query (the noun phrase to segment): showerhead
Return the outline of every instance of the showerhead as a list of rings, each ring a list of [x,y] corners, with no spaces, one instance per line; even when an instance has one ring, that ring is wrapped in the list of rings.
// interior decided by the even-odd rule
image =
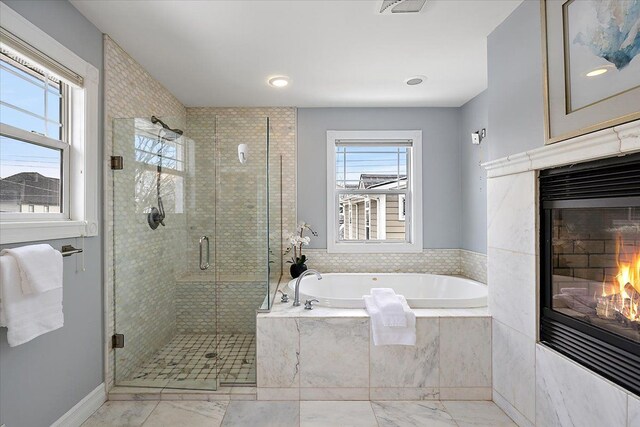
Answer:
[[[176,129],[172,129],[161,120],[155,116],[151,116],[151,122],[154,124],[160,124],[164,130],[165,130],[170,132],[174,134],[172,135],[166,132],[165,133],[162,137],[168,140],[173,140],[177,139],[181,136],[183,135],[183,130],[175,128]]]

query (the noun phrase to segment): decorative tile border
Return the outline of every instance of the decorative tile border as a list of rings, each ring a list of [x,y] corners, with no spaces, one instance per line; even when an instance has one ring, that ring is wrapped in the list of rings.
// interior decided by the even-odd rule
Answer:
[[[487,283],[487,255],[480,253],[461,249],[460,251],[461,273],[462,275],[482,283]]]
[[[306,249],[308,260],[307,264],[309,268],[314,268],[322,272],[343,273],[389,273],[393,272],[442,274],[449,275],[462,275],[486,284],[486,255],[461,249],[425,249],[422,253],[412,254],[354,254],[350,253],[340,254],[330,254],[324,249]]]
[[[336,273],[351,273],[360,272],[381,273],[385,272],[426,273],[456,275],[461,274],[460,253],[459,249],[426,249],[421,253],[404,254],[396,253],[375,254],[349,253],[329,253],[324,249],[306,249],[306,253],[308,260],[307,264],[309,268],[314,268],[320,271]]]

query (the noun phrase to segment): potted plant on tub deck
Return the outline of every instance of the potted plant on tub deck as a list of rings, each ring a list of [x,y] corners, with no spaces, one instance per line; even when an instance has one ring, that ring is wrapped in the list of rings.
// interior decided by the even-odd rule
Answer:
[[[311,239],[310,236],[304,236],[307,231],[316,238],[319,234],[313,230],[309,225],[303,221],[298,224],[298,229],[296,233],[293,233],[288,236],[290,246],[285,253],[285,255],[292,252],[292,256],[291,260],[286,262],[292,264],[290,268],[290,276],[295,279],[308,269],[306,263],[307,257],[302,253],[303,249],[303,246],[309,245]]]

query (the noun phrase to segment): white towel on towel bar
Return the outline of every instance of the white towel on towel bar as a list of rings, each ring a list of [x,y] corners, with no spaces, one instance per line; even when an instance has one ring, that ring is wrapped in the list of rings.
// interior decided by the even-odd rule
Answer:
[[[18,265],[13,256],[0,256],[0,317],[4,322],[1,326],[7,326],[7,339],[9,346],[13,347],[29,341],[43,334],[57,329],[63,326],[64,322],[62,306],[63,287],[35,294],[23,295],[20,283],[21,279]]]
[[[406,327],[407,325],[407,320],[403,305],[399,295],[398,296],[392,288],[372,288],[370,292],[373,299],[382,316],[383,326]]]
[[[25,295],[41,293],[56,289],[62,288],[63,274],[63,263],[61,253],[47,244],[37,244],[3,250],[0,255],[9,255],[15,259],[19,268],[20,274],[20,281],[22,292]]]
[[[403,327],[384,326],[380,311],[376,305],[373,297],[369,295],[363,296],[366,308],[370,316],[371,327],[374,345],[378,346],[385,345],[407,345],[414,346],[416,343],[416,319],[415,314],[408,305],[404,296],[400,296],[407,321],[407,325]]]

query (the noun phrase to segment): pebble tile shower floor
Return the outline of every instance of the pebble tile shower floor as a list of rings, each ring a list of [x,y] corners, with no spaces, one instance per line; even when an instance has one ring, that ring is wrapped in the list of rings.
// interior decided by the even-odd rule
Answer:
[[[131,379],[149,381],[162,380],[185,381],[212,381],[214,385],[217,377],[220,384],[228,383],[235,384],[254,384],[256,379],[256,367],[255,358],[256,353],[255,334],[227,334],[207,335],[177,335],[148,361],[140,367],[132,374]]]

